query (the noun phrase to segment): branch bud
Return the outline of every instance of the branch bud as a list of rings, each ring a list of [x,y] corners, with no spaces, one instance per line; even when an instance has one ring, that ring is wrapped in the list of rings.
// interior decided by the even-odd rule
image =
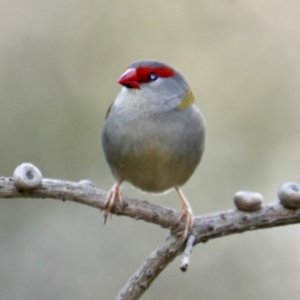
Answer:
[[[22,190],[32,190],[37,188],[41,185],[42,179],[42,175],[40,171],[37,167],[30,163],[23,163],[16,168],[13,175],[14,183],[17,189]]]
[[[260,193],[245,191],[240,191],[235,194],[234,198],[234,202],[238,210],[249,212],[253,212],[259,210],[261,207],[263,199],[263,197]]]
[[[288,182],[288,183],[283,184],[280,188],[278,192],[278,197],[282,206],[286,207],[284,208],[295,209],[300,208],[300,185],[297,183],[292,182]]]

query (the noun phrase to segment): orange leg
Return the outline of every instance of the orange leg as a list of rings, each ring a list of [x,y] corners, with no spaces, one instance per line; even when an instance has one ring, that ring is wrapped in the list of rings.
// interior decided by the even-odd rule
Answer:
[[[185,240],[188,236],[188,235],[192,228],[194,221],[194,217],[191,206],[190,205],[188,201],[185,197],[183,193],[179,187],[175,187],[175,190],[179,196],[180,199],[182,203],[182,206],[180,214],[178,218],[177,222],[180,222],[183,217],[185,217],[185,227],[183,237]]]
[[[120,181],[119,181],[115,183],[108,193],[108,194],[105,201],[104,208],[105,212],[104,213],[104,223],[105,225],[108,216],[112,208],[118,200],[121,207],[123,208],[123,199],[121,194],[120,187],[122,182]]]

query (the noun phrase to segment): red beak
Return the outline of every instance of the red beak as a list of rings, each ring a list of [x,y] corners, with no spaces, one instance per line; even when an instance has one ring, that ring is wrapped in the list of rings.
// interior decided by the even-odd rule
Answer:
[[[130,68],[126,70],[120,78],[119,77],[118,83],[128,88],[130,88],[139,89],[140,87],[137,74],[135,68]]]

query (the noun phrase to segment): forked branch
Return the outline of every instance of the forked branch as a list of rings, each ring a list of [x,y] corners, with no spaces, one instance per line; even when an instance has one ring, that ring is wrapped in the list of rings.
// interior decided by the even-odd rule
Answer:
[[[124,198],[124,208],[114,207],[111,213],[130,217],[136,220],[142,220],[171,229],[171,234],[146,260],[130,279],[117,296],[118,300],[137,299],[141,296],[154,280],[167,266],[173,259],[185,250],[181,268],[184,272],[187,269],[192,246],[206,242],[211,239],[247,231],[300,223],[300,211],[299,207],[300,199],[300,186],[295,183],[286,183],[279,191],[280,202],[269,203],[261,206],[257,206],[257,194],[255,194],[255,211],[247,212],[236,209],[195,217],[192,234],[187,243],[181,239],[183,226],[174,227],[179,213],[174,210],[165,208],[142,201]],[[85,180],[78,183],[51,179],[43,179],[37,180],[35,170],[31,168],[21,169],[23,175],[14,173],[14,178],[0,177],[0,198],[49,198],[77,202],[103,210],[107,192],[94,188],[91,182]],[[248,192],[245,198],[246,208],[249,209],[249,202],[251,198]],[[243,194],[239,193],[239,200],[243,198]],[[26,179],[31,183],[27,186]],[[286,209],[283,205],[290,208]]]

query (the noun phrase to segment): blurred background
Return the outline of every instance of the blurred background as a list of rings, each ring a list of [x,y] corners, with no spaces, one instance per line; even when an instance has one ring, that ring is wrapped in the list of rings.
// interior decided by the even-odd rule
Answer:
[[[300,2],[295,0],[253,1],[194,0],[178,1],[165,0],[67,1],[3,0],[0,6],[0,176],[12,176],[14,170],[21,162],[32,162],[40,168],[44,177],[75,181],[91,179],[99,189],[108,190],[114,182],[104,157],[100,142],[106,111],[120,89],[116,81],[128,64],[138,59],[153,58],[166,62],[181,71],[188,80],[207,121],[207,146],[201,165],[183,189],[197,215],[205,214],[233,208],[233,195],[240,190],[248,190],[262,193],[266,202],[277,201],[277,190],[285,181],[299,181],[300,149],[300,38]],[[99,210],[74,203],[47,199],[0,199],[0,298],[5,300],[66,299],[113,299],[129,278],[145,259],[169,233],[160,227],[123,217],[114,217],[103,227],[103,216]],[[199,245],[194,249],[190,267],[186,275],[179,271],[180,258],[176,259],[153,284],[141,299],[224,299],[237,300],[260,299],[299,299],[300,253],[299,224],[221,238]],[[123,191],[124,195],[148,200],[160,205],[180,209],[180,203],[174,192],[164,196],[151,196],[139,193],[125,185]]]

